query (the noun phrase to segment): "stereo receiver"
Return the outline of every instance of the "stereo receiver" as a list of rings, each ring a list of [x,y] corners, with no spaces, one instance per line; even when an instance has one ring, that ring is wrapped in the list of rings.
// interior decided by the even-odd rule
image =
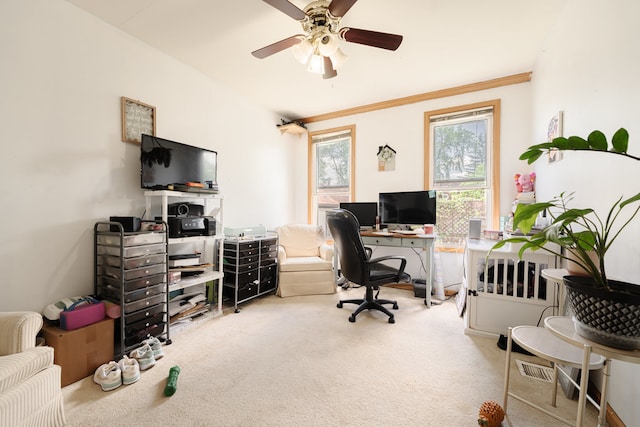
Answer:
[[[216,222],[215,218],[208,216],[180,216],[178,217],[168,217],[168,225],[169,237],[176,238],[194,236],[212,236],[216,234]]]

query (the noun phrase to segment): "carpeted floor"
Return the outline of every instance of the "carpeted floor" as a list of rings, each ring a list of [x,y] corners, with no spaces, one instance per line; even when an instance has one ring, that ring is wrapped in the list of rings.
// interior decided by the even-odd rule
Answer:
[[[64,388],[65,411],[69,426],[411,426],[477,426],[478,409],[485,399],[502,402],[505,352],[496,347],[497,339],[464,335],[463,320],[458,316],[453,300],[427,310],[422,299],[414,298],[412,291],[384,287],[380,296],[399,300],[395,324],[390,324],[380,312],[361,313],[356,323],[350,323],[347,319],[354,306],[336,307],[337,299],[362,296],[363,289],[339,290],[338,294],[285,298],[267,296],[243,305],[240,313],[230,312],[216,319],[206,318],[172,334],[173,345],[164,346],[165,356],[135,384],[104,393],[89,377]],[[558,426],[557,421],[511,398],[504,426]],[[535,397],[541,406],[550,409],[551,384],[521,376],[514,364],[511,371],[513,391]],[[171,398],[162,395],[169,369],[175,364],[181,367],[177,392]],[[576,401],[567,400],[560,390],[557,411],[565,417],[575,417]],[[595,425],[597,416],[595,409],[588,404],[585,425]],[[534,357],[514,353],[514,358],[540,364],[546,363]]]

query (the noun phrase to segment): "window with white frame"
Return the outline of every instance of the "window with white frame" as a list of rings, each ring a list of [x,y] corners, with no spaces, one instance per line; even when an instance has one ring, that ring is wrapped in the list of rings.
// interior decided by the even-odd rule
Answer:
[[[325,131],[309,133],[309,157],[310,161],[309,176],[309,222],[322,226],[326,229],[326,212],[331,209],[337,208],[341,202],[350,202],[354,191],[353,181],[354,182],[353,160],[354,146],[354,125]]]
[[[494,223],[495,207],[498,202],[498,138],[496,134],[496,115],[499,111],[499,101],[494,101],[486,105],[476,105],[426,113],[425,118],[428,122],[428,133],[425,137],[425,153],[429,153],[425,165],[425,184],[428,188],[437,190],[437,225],[438,243],[445,246],[462,247],[467,236],[469,220],[473,218],[482,219],[483,228],[491,228]]]

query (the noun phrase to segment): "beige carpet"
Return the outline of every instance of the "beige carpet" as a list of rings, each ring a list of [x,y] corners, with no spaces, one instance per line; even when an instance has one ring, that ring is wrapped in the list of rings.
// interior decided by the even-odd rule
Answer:
[[[269,296],[244,304],[240,313],[230,312],[215,319],[204,319],[172,334],[173,344],[164,347],[166,355],[135,384],[104,393],[89,377],[63,388],[68,426],[460,426],[475,426],[480,404],[486,400],[502,401],[505,352],[496,347],[496,339],[465,335],[453,300],[427,310],[423,301],[407,290],[383,288],[380,296],[397,298],[396,324],[389,324],[380,312],[364,312],[354,324],[347,321],[353,305],[335,308],[339,298],[362,296],[363,289],[341,290],[334,295],[281,298]],[[504,426],[558,426],[557,421],[511,398]],[[551,384],[521,376],[514,365],[511,371],[513,390],[539,398],[539,404],[549,409]],[[162,395],[169,369],[173,364],[181,367],[177,393],[170,398]],[[568,417],[574,417],[577,403],[567,399],[559,392],[558,411]],[[597,413],[589,404],[585,425],[595,425]],[[542,360],[515,353],[513,358],[542,364]]]

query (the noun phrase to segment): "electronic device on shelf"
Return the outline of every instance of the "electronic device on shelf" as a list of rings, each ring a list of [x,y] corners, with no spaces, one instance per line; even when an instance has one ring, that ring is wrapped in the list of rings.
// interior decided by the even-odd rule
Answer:
[[[171,216],[167,218],[169,237],[174,238],[197,236],[214,236],[216,233],[216,221],[214,217],[206,216]]]
[[[373,228],[376,224],[376,219],[378,215],[378,203],[374,202],[340,202],[340,208],[350,211],[356,218],[361,228]]]
[[[424,191],[395,192],[379,193],[379,206],[380,220],[382,224],[402,226],[408,227],[412,225],[436,224],[436,190],[426,190]]]
[[[258,226],[240,227],[224,227],[224,237],[249,238],[253,238],[266,236],[267,230],[264,225],[256,225]]]
[[[168,215],[173,216],[204,216],[204,205],[200,204],[192,203],[173,203],[168,205]]]
[[[212,150],[193,146],[145,134],[141,135],[141,188],[158,190],[163,189],[196,192],[218,192],[217,175],[217,152]]]

